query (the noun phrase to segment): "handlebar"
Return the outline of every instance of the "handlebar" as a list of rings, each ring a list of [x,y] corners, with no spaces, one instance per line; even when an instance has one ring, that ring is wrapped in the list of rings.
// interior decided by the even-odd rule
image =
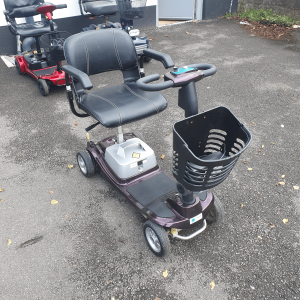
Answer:
[[[57,4],[59,5],[55,5],[56,9],[60,9],[67,8],[67,4]]]
[[[145,91],[158,91],[163,90],[174,86],[174,82],[172,81],[171,80],[156,84],[147,84],[147,83],[155,81],[159,79],[161,75],[157,74],[153,74],[139,79],[136,83],[138,88]]]
[[[154,74],[139,79],[136,83],[138,88],[145,91],[160,91],[174,86],[177,87],[183,86],[187,83],[186,79],[180,82],[176,81],[176,78],[170,78],[174,80],[169,80],[166,81],[161,83],[155,84],[146,84],[157,80],[160,78],[159,74]],[[187,67],[191,68],[195,68],[202,71],[203,73],[203,77],[207,77],[215,74],[217,70],[215,66],[210,64],[194,64],[192,65],[188,65]],[[167,78],[168,79],[168,77],[166,74],[165,79]],[[194,81],[198,81],[200,79],[196,80]],[[169,74],[171,73],[166,73]]]
[[[43,3],[42,5],[33,6],[25,7],[22,8],[22,13],[25,14],[25,13],[28,14],[36,15],[37,13],[42,14],[44,13],[42,12],[38,12],[37,9],[45,6],[52,5],[56,8],[55,9],[60,9],[67,8],[67,6],[66,4],[62,4],[54,5],[48,2],[47,3]],[[52,12],[54,9],[50,11],[48,12]]]
[[[211,76],[215,74],[217,70],[215,66],[210,64],[191,64],[193,65],[188,65],[188,67],[194,68],[198,68],[196,69],[203,71],[204,77],[206,77]]]

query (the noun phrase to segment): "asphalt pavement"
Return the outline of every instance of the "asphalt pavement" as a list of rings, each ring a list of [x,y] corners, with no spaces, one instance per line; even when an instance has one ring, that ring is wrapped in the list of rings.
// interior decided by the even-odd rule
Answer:
[[[64,88],[51,88],[49,97],[41,97],[35,81],[28,76],[19,76],[14,68],[9,68],[0,60],[0,189],[0,233],[0,299],[50,299],[108,299],[177,300],[300,299],[300,216],[300,191],[294,188],[300,185],[300,142],[299,33],[294,31],[293,35],[280,41],[269,40],[251,36],[232,20],[218,20],[210,22],[193,23],[159,28],[145,28],[145,34],[152,39],[152,48],[169,54],[177,66],[195,63],[210,63],[217,67],[218,73],[197,83],[200,112],[221,105],[227,107],[246,125],[253,135],[252,143],[241,157],[227,180],[213,190],[223,204],[226,212],[223,224],[211,226],[200,235],[189,241],[171,239],[171,254],[163,259],[155,257],[145,243],[142,230],[144,220],[108,182],[98,175],[88,180],[81,174],[76,162],[76,152],[85,148],[85,128],[94,122],[91,118],[79,119],[70,112]],[[177,88],[162,91],[170,104],[164,112],[124,127],[125,132],[138,132],[153,149],[161,166],[171,175],[172,151],[172,124],[184,117],[183,110],[177,106]],[[92,76],[94,88],[103,88],[122,82],[122,76],[118,71]],[[90,133],[92,140],[97,141],[116,132],[99,126]],[[144,67],[147,75],[167,72],[159,62],[152,61]],[[166,269],[169,276],[162,277]],[[165,160],[159,159],[165,153]],[[59,203],[52,205],[54,199]],[[277,185],[283,181],[286,185]]]

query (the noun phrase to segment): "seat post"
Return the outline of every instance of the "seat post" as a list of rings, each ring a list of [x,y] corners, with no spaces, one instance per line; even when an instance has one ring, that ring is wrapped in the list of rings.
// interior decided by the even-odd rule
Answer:
[[[122,126],[118,126],[117,142],[119,144],[123,143],[124,141],[123,137]]]
[[[39,37],[37,36],[35,36],[35,40],[37,49],[37,53],[40,54],[41,54],[41,49],[39,41]]]

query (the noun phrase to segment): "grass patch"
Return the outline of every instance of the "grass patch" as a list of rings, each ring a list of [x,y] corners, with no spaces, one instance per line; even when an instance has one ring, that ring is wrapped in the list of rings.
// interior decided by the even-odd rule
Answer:
[[[275,24],[281,26],[291,27],[293,24],[297,24],[299,23],[295,18],[295,17],[284,15],[280,15],[279,12],[275,13],[273,13],[271,9],[268,9],[264,10],[263,8],[259,10],[252,8],[253,9],[249,9],[244,12],[237,14],[232,14],[230,15],[226,13],[225,16],[226,18],[231,17],[240,17],[241,19],[246,18],[250,20],[251,21],[255,21],[264,24],[268,25]]]

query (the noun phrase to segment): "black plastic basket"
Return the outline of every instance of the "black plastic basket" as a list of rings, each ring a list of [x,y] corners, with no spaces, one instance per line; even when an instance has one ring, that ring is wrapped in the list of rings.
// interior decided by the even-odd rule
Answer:
[[[205,112],[185,119],[174,124],[173,129],[173,175],[185,188],[191,191],[202,191],[213,188],[225,180],[230,173],[242,152],[247,148],[251,141],[251,134],[243,124],[234,116],[230,110],[225,107],[218,107]]]
[[[60,61],[65,60],[63,48],[66,39],[70,36],[71,36],[71,33],[64,31],[53,31],[55,32],[50,32],[45,34],[41,36],[40,41],[41,39],[42,47],[48,55],[50,55],[51,61],[52,59],[55,63]]]
[[[130,20],[138,18],[143,18],[144,16],[144,7],[146,6],[147,0],[117,0],[117,3],[120,15],[120,18],[127,20]]]

